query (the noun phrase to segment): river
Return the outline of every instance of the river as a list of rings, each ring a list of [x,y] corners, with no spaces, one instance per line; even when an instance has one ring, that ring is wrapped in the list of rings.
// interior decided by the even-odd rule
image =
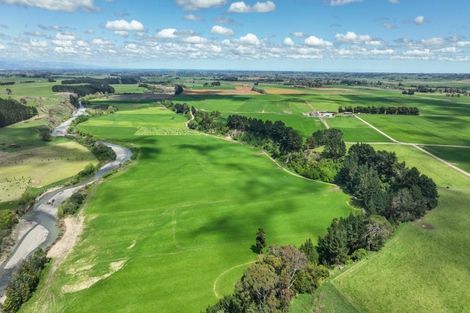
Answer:
[[[22,217],[13,231],[16,236],[15,244],[10,254],[0,266],[0,297],[4,296],[5,290],[12,275],[18,268],[22,261],[29,256],[36,250],[40,248],[47,249],[57,240],[59,233],[59,228],[57,222],[58,218],[57,214],[59,206],[73,194],[87,185],[95,182],[110,172],[122,166],[126,161],[130,160],[132,153],[130,149],[114,144],[106,142],[101,142],[114,150],[116,154],[115,160],[104,165],[97,171],[93,177],[86,179],[74,186],[54,188],[45,192],[36,199],[31,210]],[[52,132],[52,137],[62,137],[67,135],[69,128],[74,120],[79,116],[86,114],[86,110],[80,103],[80,107],[75,111],[72,117],[54,129]]]

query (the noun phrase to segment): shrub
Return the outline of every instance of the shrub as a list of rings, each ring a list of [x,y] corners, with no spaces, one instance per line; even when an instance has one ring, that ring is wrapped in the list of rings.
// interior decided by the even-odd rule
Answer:
[[[30,258],[23,261],[18,271],[13,276],[6,289],[6,299],[2,308],[4,313],[13,313],[19,311],[21,305],[31,298],[38,284],[43,269],[48,261],[46,254],[43,250],[37,250]]]
[[[81,206],[85,201],[87,196],[87,192],[84,190],[80,190],[75,193],[67,200],[63,203],[59,210],[60,215],[72,215],[76,213]]]

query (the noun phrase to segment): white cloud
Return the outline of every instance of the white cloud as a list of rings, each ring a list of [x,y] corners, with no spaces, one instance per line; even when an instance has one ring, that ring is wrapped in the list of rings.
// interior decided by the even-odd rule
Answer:
[[[234,34],[233,30],[219,25],[216,25],[212,27],[211,32],[215,34],[226,36],[231,36]]]
[[[400,2],[400,0],[388,0],[389,2],[390,3],[395,4],[399,4]]]
[[[67,33],[57,33],[55,37],[58,40],[75,40],[75,35]]]
[[[77,10],[94,11],[97,9],[94,5],[93,0],[0,0],[2,2],[7,4],[11,4],[30,7],[35,7],[55,11],[63,11],[72,12]]]
[[[128,52],[139,54],[144,52],[144,49],[136,44],[134,43],[130,43],[125,45],[124,49]]]
[[[332,43],[321,38],[319,38],[315,36],[310,36],[306,38],[304,42],[306,45],[318,47],[327,47],[332,46]]]
[[[252,45],[259,45],[260,43],[260,41],[257,36],[251,33],[249,33],[244,36],[240,37],[240,41],[243,43],[246,43]]]
[[[73,41],[75,40],[75,36],[73,34],[63,33],[57,33],[54,40],[52,40],[52,42],[55,46],[64,47],[69,47],[73,46]]]
[[[260,13],[266,13],[274,11],[276,8],[276,6],[274,2],[270,1],[265,1],[267,2],[257,2],[253,7],[253,12]]]
[[[30,42],[30,44],[32,47],[43,48],[47,47],[48,45],[47,41],[41,40],[31,39]]]
[[[105,26],[107,29],[115,31],[143,31],[144,29],[144,25],[140,22],[136,20],[131,20],[133,21],[129,22],[123,19],[120,20],[108,21]]]
[[[184,19],[191,21],[195,21],[194,22],[202,20],[202,17],[198,16],[194,14],[188,14],[184,16]]]
[[[88,47],[89,45],[87,42],[82,40],[78,40],[76,43],[77,46],[80,47]]]
[[[176,0],[176,3],[181,6],[186,10],[192,10],[205,9],[218,6],[224,5],[226,2],[226,0]]]
[[[335,38],[339,41],[341,42],[350,43],[356,43],[354,44],[364,43],[370,45],[380,45],[382,41],[375,40],[374,41],[370,35],[359,35],[353,32],[348,32],[345,34],[336,34]]]
[[[258,2],[252,6],[248,5],[243,1],[239,1],[231,4],[228,11],[232,13],[266,13],[274,11],[276,7],[275,3],[271,1],[262,2]]]
[[[432,54],[430,50],[431,49],[415,49],[413,50],[409,50],[404,52],[403,55],[407,56],[416,57],[427,57],[431,55]]]
[[[130,34],[129,33],[128,31],[121,30],[117,30],[113,32],[115,33],[114,34],[124,37],[126,37]]]
[[[0,50],[5,49],[6,49],[5,44],[4,46],[1,42],[0,45]]]
[[[196,35],[192,36],[190,36],[186,38],[183,39],[184,42],[194,44],[199,44],[203,43],[207,41],[208,40],[204,38]]]
[[[329,4],[332,6],[339,6],[348,4],[356,2],[362,2],[362,0],[329,0]]]
[[[54,50],[56,53],[61,54],[75,54],[78,52],[72,47],[55,47]]]
[[[414,19],[414,23],[417,25],[421,25],[425,23],[425,19],[424,16],[418,16]]]
[[[455,47],[444,47],[446,48],[442,48],[438,50],[439,52],[448,53],[454,53],[458,52],[458,49]]]
[[[287,37],[283,40],[283,44],[287,46],[294,46],[295,44],[293,40],[289,37]]]
[[[164,39],[175,38],[176,36],[176,32],[177,30],[173,28],[166,28],[168,29],[163,29],[158,32],[157,35],[158,38],[166,38]]]
[[[299,38],[304,37],[304,33],[302,32],[293,32],[292,35]]]
[[[446,42],[447,41],[443,38],[439,37],[434,37],[432,38],[420,40],[423,45],[430,46],[441,46],[445,44]]]
[[[98,46],[102,46],[111,45],[111,41],[100,38],[95,38],[91,41],[92,43],[93,44]]]

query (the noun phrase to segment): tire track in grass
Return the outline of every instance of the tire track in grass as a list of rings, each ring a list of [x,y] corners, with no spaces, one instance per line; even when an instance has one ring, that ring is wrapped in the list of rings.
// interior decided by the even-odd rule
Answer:
[[[213,287],[213,291],[215,296],[219,299],[223,298],[222,297],[217,291],[217,285],[219,280],[225,275],[231,271],[241,267],[250,265],[256,262],[257,261],[252,261],[237,265],[227,269],[217,276],[218,277],[214,280]]]
[[[470,177],[470,173],[469,173],[462,169],[449,162],[442,159],[421,147],[422,146],[421,144],[411,143],[402,142],[398,141],[379,129],[355,114],[354,115],[354,116],[368,126],[381,134],[389,139],[395,144],[401,145],[405,145],[413,147],[419,151],[429,156],[451,168],[464,175],[465,176]],[[429,146],[434,146],[431,144],[429,144]]]

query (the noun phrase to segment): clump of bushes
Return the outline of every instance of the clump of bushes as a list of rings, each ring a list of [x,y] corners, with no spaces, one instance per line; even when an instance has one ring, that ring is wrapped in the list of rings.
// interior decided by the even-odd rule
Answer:
[[[43,250],[38,250],[28,259],[23,262],[17,272],[13,276],[6,289],[6,299],[2,308],[3,312],[10,313],[18,312],[22,304],[29,300],[32,296],[38,285],[42,271],[48,261],[46,254]]]
[[[206,309],[206,313],[235,313],[258,312],[287,312],[291,301],[297,294],[312,293],[316,290],[322,281],[329,276],[328,269],[311,261],[304,251],[302,251],[292,246],[271,246],[266,253],[255,263],[247,268],[240,281],[236,284],[234,293],[221,299],[217,304]]]
[[[18,221],[17,215],[14,211],[6,209],[0,211],[0,243],[9,235],[13,227]]]
[[[102,162],[107,161],[111,161],[116,159],[116,155],[113,149],[100,142],[95,142],[91,147],[91,151],[98,160]]]
[[[364,257],[368,251],[376,251],[380,250],[388,238],[393,234],[394,228],[386,219],[380,216],[374,216],[368,217],[363,214],[355,215],[351,214],[350,216],[333,220],[332,224],[327,228],[327,234],[319,239],[317,249],[320,263],[330,266],[340,264],[344,264],[350,261],[358,260]]]
[[[211,112],[201,111],[197,110],[194,114],[194,119],[188,123],[188,128],[214,134],[221,134],[226,133],[227,129],[225,124],[222,119],[220,112],[216,111]]]
[[[59,209],[59,215],[61,216],[68,215],[72,215],[76,213],[81,206],[85,201],[87,196],[87,191],[85,190],[81,190],[76,192],[70,197],[70,198],[63,203]]]

